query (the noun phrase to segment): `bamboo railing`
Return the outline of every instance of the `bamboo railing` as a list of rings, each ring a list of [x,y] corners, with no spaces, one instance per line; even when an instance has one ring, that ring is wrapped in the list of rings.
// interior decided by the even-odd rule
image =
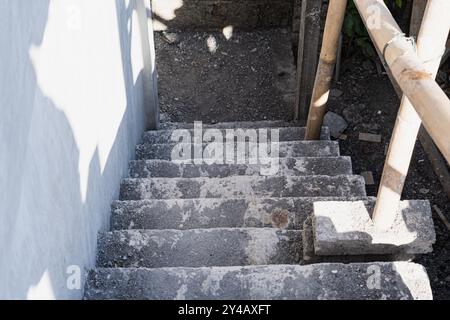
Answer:
[[[450,164],[450,101],[435,80],[441,58],[444,52],[450,28],[450,0],[428,0],[427,6],[416,46],[404,34],[396,22],[383,0],[353,0],[364,22],[378,53],[404,94],[389,148],[373,216],[374,223],[378,228],[386,229],[390,228],[395,217],[420,126],[422,123],[446,159]],[[334,60],[327,57],[335,57],[338,45],[334,42],[336,33],[341,31],[346,7],[346,0],[330,0],[322,49],[310,109],[306,139],[311,140],[319,139],[320,130],[325,112],[334,64]]]

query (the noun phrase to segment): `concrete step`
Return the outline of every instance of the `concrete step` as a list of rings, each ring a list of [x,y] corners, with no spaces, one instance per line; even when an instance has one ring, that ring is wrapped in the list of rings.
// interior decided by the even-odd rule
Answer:
[[[143,299],[158,300],[277,300],[285,299],[290,300],[403,300],[407,299],[426,300],[432,299],[432,293],[427,273],[421,265],[409,262],[396,262],[392,263],[374,262],[375,263],[341,264],[318,264],[305,266],[283,265],[236,267],[190,268],[134,269],[95,269],[90,272],[87,281],[85,293],[85,299],[116,299],[139,300]],[[374,275],[381,275],[375,279]]]
[[[299,141],[304,139],[306,129],[303,127],[263,127],[247,128],[243,127],[227,129],[213,126],[211,127],[206,127],[202,126],[204,130],[197,130],[201,140],[205,130],[214,129],[219,130],[225,140],[227,136],[227,130],[241,130],[232,132],[233,136],[236,137],[236,134],[244,136],[247,134],[254,134],[260,137],[259,132],[263,132],[267,134],[267,138],[270,139],[272,130],[278,130],[278,137],[279,141]],[[143,134],[143,143],[155,144],[159,144],[179,142],[181,138],[177,135],[190,133],[189,134],[192,140],[197,132],[192,129],[178,129],[174,130],[165,130],[149,131]],[[328,128],[322,128],[321,140],[330,140],[330,132]]]
[[[245,121],[223,122],[213,123],[215,124],[207,123],[202,123],[203,129],[237,129],[241,128],[246,129],[273,128],[300,127],[302,127],[300,122],[294,121],[272,120],[267,120],[265,121]],[[194,122],[161,122],[159,126],[160,130],[190,129],[194,129]]]
[[[201,144],[203,145],[185,143],[155,144],[144,143],[136,146],[136,158],[139,160],[152,159],[171,160],[176,160],[180,159],[180,154],[185,155],[190,160],[191,159],[204,157],[209,159],[213,157],[204,151],[208,144]],[[279,153],[276,157],[290,157],[294,158],[303,157],[333,157],[340,156],[338,143],[334,141],[295,141],[293,142],[280,142],[274,145],[278,146]],[[253,150],[258,158],[258,151],[261,145],[253,144],[252,152]],[[244,156],[249,157],[249,143],[245,147],[246,151]],[[222,146],[223,153],[225,156],[227,149],[225,142]],[[200,156],[194,155],[194,150],[202,150]],[[274,144],[270,143],[267,148],[268,151]],[[237,149],[236,144],[234,144],[234,151]],[[173,154],[177,156],[177,158],[173,159]]]
[[[257,176],[238,176],[223,178],[178,178],[124,179],[121,185],[120,200],[166,199],[222,198],[274,197],[351,197],[366,196],[364,179],[360,176],[350,175],[342,175],[340,176],[300,176],[296,177],[284,176],[261,177]]]
[[[148,267],[152,268],[167,267],[235,266],[244,265],[283,264],[298,264],[302,255],[301,250],[301,231],[283,230],[271,228],[219,228],[217,229],[170,230],[131,230],[117,231],[100,234],[99,241],[99,251],[97,263],[99,267]]]
[[[172,162],[167,160],[140,160],[136,161],[131,161],[129,165],[129,173],[131,178],[156,178],[160,177],[173,178],[193,178],[202,177],[219,178],[244,175],[255,176],[264,174],[264,168],[269,169],[273,164],[211,164],[213,165],[203,164],[197,165],[193,164]],[[298,176],[313,175],[327,175],[331,176],[338,175],[352,174],[352,166],[350,157],[344,157],[314,158],[280,158],[275,164],[279,168],[274,173],[277,175]]]
[[[124,201],[113,202],[112,209],[111,230],[140,229],[174,229],[221,228],[268,227],[301,230],[306,218],[312,214],[314,202],[321,201],[350,201],[365,200],[368,198],[315,198],[252,198],[230,199],[180,199],[158,200]]]

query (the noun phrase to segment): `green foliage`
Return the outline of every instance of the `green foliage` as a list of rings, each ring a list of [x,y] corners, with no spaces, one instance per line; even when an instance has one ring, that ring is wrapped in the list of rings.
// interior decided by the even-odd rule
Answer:
[[[343,28],[344,34],[348,37],[349,41],[349,46],[350,48],[354,46],[362,52],[364,56],[368,58],[372,58],[376,56],[375,50],[373,46],[369,35],[355,5],[353,1],[349,1],[349,2]],[[391,7],[395,6],[398,8],[402,8],[405,3],[405,0],[385,0],[386,4]]]

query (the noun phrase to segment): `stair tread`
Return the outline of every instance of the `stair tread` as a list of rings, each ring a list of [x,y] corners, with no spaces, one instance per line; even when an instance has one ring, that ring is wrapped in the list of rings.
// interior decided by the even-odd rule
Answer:
[[[206,130],[215,129],[220,131],[223,137],[226,138],[226,130],[243,130],[243,135],[248,130],[257,130],[256,133],[260,130],[267,130],[267,134],[268,138],[272,137],[271,130],[278,130],[279,141],[300,141],[304,139],[306,128],[304,127],[296,127],[292,126],[284,127],[261,127],[247,128],[243,127],[235,128],[218,127],[214,126],[208,127],[202,126],[201,135],[202,138]],[[175,136],[173,141],[172,139],[173,134],[178,130],[188,131],[193,140],[195,130],[190,128],[186,128],[184,129],[165,129],[153,131],[148,131],[144,133],[142,139],[143,143],[164,143],[179,142],[181,138]],[[324,127],[321,133],[321,140],[330,140],[330,132],[328,128]]]
[[[302,127],[299,122],[295,121],[273,120],[264,120],[262,121],[240,121],[220,122],[212,124],[208,123],[202,123],[203,128],[209,129],[212,128],[224,129],[253,128],[259,129],[260,128],[269,128],[280,127],[278,128],[287,127]],[[184,122],[162,122],[160,125],[160,130],[192,129],[194,125],[192,122],[188,123]]]
[[[207,229],[176,230],[172,229],[160,230],[124,230],[101,233],[99,237],[99,246],[98,265],[104,267],[184,267],[219,266],[246,265],[275,264],[294,264],[299,263],[302,256],[301,247],[301,232],[294,230],[284,230],[273,228],[215,228]]]
[[[174,161],[157,159],[147,160],[140,160],[130,161],[129,168],[130,177],[135,178],[149,178],[153,177],[180,178],[190,178],[203,177],[220,178],[230,176],[253,175],[264,175],[264,169],[268,169],[272,166],[277,166],[276,175],[291,175],[295,176],[304,175],[335,175],[352,174],[352,165],[350,157],[330,157],[326,158],[320,157],[313,157],[281,158],[261,164],[207,164],[179,163]]]
[[[427,273],[421,265],[410,262],[373,262],[348,264],[328,263],[303,266],[293,265],[274,265],[223,267],[184,268],[126,269],[94,269],[89,272],[85,293],[85,299],[107,299],[206,300],[224,299],[237,300],[255,300],[286,299],[293,300],[342,299],[346,300],[403,299],[432,299],[432,293]],[[381,271],[380,285],[368,287],[368,278],[375,270]]]
[[[281,197],[346,196],[366,196],[364,179],[360,176],[355,175],[323,176],[270,176],[266,177],[254,176],[237,176],[221,178],[141,178],[137,179],[129,178],[123,180],[121,186],[121,200],[161,199],[180,198],[184,199],[193,198],[234,198],[257,197]]]
[[[279,157],[333,157],[340,156],[339,145],[337,141],[320,140],[322,141],[290,141],[277,143],[279,151]],[[156,144],[144,143],[136,146],[136,156],[138,160],[147,159],[156,159],[171,160],[174,149],[176,146],[180,152],[182,148],[186,149],[191,148],[191,154],[189,159],[194,157],[194,147],[197,144],[181,143],[172,143]],[[202,144],[203,150],[209,144]]]
[[[327,197],[287,198],[243,198],[237,199],[213,198],[191,199],[145,200],[117,201],[113,203],[112,208],[111,228],[115,230],[136,229],[185,229],[231,227],[273,227],[285,229],[301,229],[306,218],[312,213],[314,202],[321,201],[357,201],[374,202],[376,198],[364,197],[351,198],[347,197]]]

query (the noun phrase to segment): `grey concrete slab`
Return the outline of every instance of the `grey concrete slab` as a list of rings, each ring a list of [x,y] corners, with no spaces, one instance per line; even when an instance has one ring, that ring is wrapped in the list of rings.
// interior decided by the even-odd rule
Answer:
[[[130,269],[95,269],[89,273],[85,293],[85,299],[129,299],[172,300],[217,300],[221,299],[240,300],[268,300],[272,299],[295,300],[403,300],[407,299],[426,300],[432,299],[432,293],[427,273],[421,265],[407,262],[375,262],[364,264],[319,264],[304,266],[282,265],[265,266],[196,268]]]
[[[125,201],[117,201],[113,203],[112,208],[111,228],[115,230],[134,229],[173,229],[220,228],[267,227],[285,229],[292,229],[301,230],[303,222],[313,211],[313,202],[328,200],[349,200],[349,198],[326,198],[314,197],[312,198],[252,198],[230,199],[219,198],[215,199],[179,199],[157,200]],[[356,198],[353,200],[360,200],[366,198]]]
[[[202,123],[202,127],[205,129],[209,129],[213,128],[218,129],[237,129],[241,128],[246,129],[273,128],[298,127],[302,127],[302,125],[297,121],[270,120],[264,120],[262,121],[232,121],[228,122],[208,123]],[[190,129],[194,129],[194,122],[161,122],[160,127],[161,130]]]
[[[333,196],[337,197],[348,196],[353,197],[366,196],[364,180],[361,176],[347,175],[340,176],[300,176],[296,177],[286,176],[272,176],[268,177],[250,176],[238,176],[223,178],[179,178],[123,179],[121,186],[120,200],[166,199],[222,198],[272,197],[328,197]]]
[[[142,160],[138,161],[131,161],[129,165],[129,174],[131,178],[150,178],[154,177],[177,178],[196,178],[201,177],[220,178],[234,176],[260,176],[264,174],[264,168],[268,169],[274,164],[199,164],[179,163],[166,160]],[[275,175],[294,176],[321,175],[326,175],[330,176],[352,174],[352,165],[350,157],[321,157],[317,158],[307,157],[302,158],[280,158],[277,162],[278,169],[274,173]]]
[[[334,141],[296,141],[290,142],[271,143],[267,146],[267,150],[271,150],[272,145],[278,146],[279,153],[275,157],[332,157],[340,156],[338,143]],[[168,144],[139,144],[136,148],[136,158],[139,160],[151,159],[172,160],[174,151],[177,158],[173,160],[179,160],[184,154],[190,159],[199,158],[198,156],[194,156],[194,150],[197,148],[202,151],[202,156],[207,159],[212,158],[208,153],[204,153],[205,148],[211,144],[202,144],[201,146],[187,143],[172,143]],[[253,144],[257,153],[262,144]],[[249,144],[246,147],[245,157],[249,157]],[[222,148],[223,154],[226,154],[226,144],[224,143]],[[235,152],[237,150],[236,143],[234,147]]]

